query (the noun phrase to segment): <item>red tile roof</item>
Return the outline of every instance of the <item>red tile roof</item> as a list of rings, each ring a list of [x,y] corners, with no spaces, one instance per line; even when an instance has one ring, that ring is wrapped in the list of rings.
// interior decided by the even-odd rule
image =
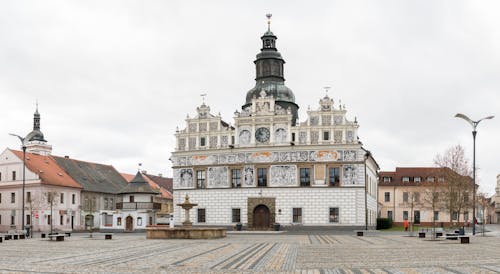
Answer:
[[[54,159],[50,156],[46,156],[35,154],[30,153],[26,153],[26,168],[33,172],[37,174],[41,180],[42,184],[77,188],[81,188],[83,187],[79,184],[60,167]],[[23,160],[23,152],[21,151],[11,150],[19,159]]]
[[[153,175],[145,173],[144,175],[146,176],[152,180],[156,183],[163,188],[164,188],[171,193],[173,192],[173,179],[160,176]]]

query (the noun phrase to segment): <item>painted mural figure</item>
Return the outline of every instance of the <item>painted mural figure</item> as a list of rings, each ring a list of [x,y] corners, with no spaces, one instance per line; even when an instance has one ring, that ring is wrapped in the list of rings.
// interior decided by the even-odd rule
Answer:
[[[355,184],[354,176],[355,174],[354,167],[352,166],[347,166],[345,167],[344,168],[344,182],[347,184]]]
[[[180,179],[180,186],[183,187],[191,187],[192,185],[193,177],[193,173],[191,169],[183,169],[181,170]]]
[[[253,167],[245,167],[244,170],[244,182],[245,186],[253,186],[254,184],[254,171]]]

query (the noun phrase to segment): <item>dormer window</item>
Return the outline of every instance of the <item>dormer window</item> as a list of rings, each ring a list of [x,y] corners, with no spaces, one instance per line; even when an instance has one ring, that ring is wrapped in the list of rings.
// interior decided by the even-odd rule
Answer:
[[[435,178],[433,177],[427,177],[427,181],[430,182],[434,182],[435,180]]]
[[[383,177],[383,182],[391,182],[392,181],[392,177]]]
[[[405,177],[402,178],[402,181],[405,182],[409,182],[410,180],[410,178],[405,176]]]
[[[421,182],[421,177],[414,177],[414,182],[418,182],[417,183]]]

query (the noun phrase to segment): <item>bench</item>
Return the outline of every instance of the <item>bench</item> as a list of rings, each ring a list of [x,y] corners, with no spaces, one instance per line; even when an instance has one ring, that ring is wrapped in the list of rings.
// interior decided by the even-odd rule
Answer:
[[[440,238],[443,238],[449,240],[456,240],[460,239],[460,243],[463,244],[469,244],[470,242],[470,237],[465,235],[460,235],[456,233],[448,233],[444,236],[440,236]]]
[[[70,237],[71,237],[71,232],[64,232],[65,236]]]
[[[457,234],[459,233],[447,233],[443,236],[440,237],[447,239],[448,240],[458,240],[459,235]]]
[[[63,234],[50,234],[49,233],[48,238],[51,240],[55,239],[57,241],[64,241],[65,235]]]
[[[426,237],[426,233],[424,232],[419,232],[419,238],[425,238]]]
[[[469,244],[470,242],[470,240],[469,236],[459,236],[460,240],[460,243],[463,244]]]
[[[105,240],[111,240],[113,235],[112,233],[105,233]]]

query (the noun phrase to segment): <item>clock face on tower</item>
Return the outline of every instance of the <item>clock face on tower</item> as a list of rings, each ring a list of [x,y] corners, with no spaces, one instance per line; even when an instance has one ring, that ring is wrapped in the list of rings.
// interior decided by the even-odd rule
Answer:
[[[262,128],[258,128],[255,133],[255,137],[257,141],[262,143],[270,141],[269,140],[270,136],[270,132],[268,128],[260,127]]]

